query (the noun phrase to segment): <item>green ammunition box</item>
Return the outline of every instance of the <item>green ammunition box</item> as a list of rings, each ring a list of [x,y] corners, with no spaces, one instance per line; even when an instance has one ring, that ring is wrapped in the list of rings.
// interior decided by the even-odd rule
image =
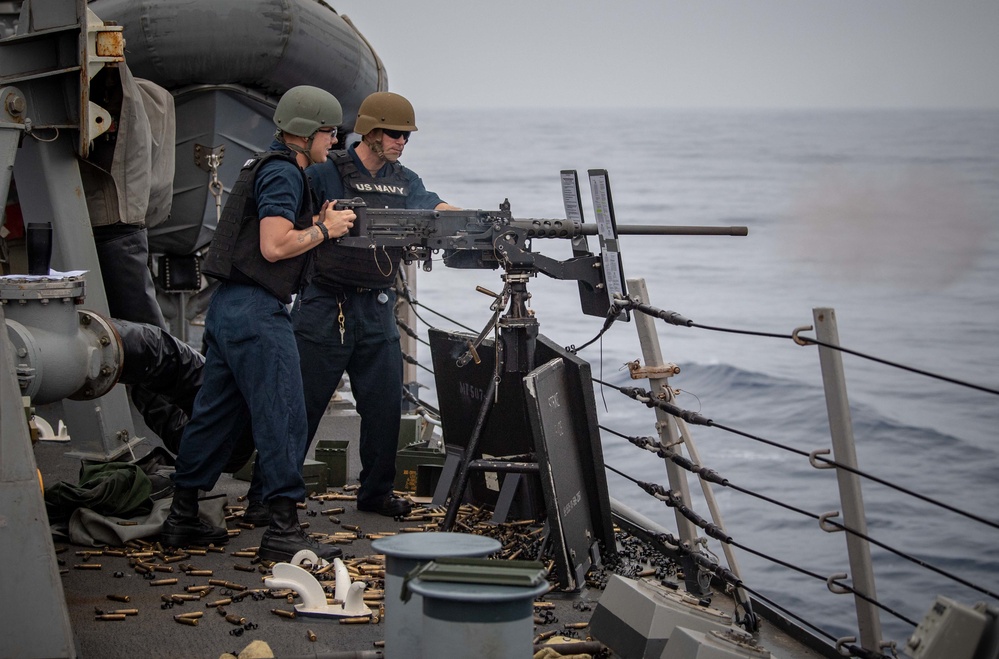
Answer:
[[[347,483],[347,450],[349,442],[345,440],[320,440],[317,444],[315,451],[315,458],[327,467],[327,487],[341,487]]]
[[[326,464],[319,461],[306,459],[303,468],[303,476],[305,483],[307,493],[311,494],[316,492],[325,493],[327,487],[328,469]]]
[[[397,450],[401,450],[413,444],[420,442],[423,423],[423,419],[418,415],[409,415],[403,414],[400,420],[400,427]]]
[[[428,465],[443,466],[446,454],[427,447],[426,443],[419,443],[408,446],[397,452],[396,461],[396,476],[394,485],[395,489],[402,491],[417,492],[420,469],[420,465]],[[426,468],[423,474],[427,474]]]

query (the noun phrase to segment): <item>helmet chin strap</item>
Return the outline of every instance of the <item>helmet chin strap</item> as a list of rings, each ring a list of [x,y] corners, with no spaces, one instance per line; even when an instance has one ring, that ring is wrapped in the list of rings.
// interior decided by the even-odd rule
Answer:
[[[369,139],[365,136],[364,142],[373,153],[382,161],[387,162],[387,160],[384,154],[384,149],[382,145],[381,140]]]
[[[305,156],[309,165],[317,164],[311,155],[311,149],[313,145],[315,134],[314,134],[307,138],[307,142],[305,147],[287,142],[283,133],[278,135],[278,140],[288,148],[294,152]]]

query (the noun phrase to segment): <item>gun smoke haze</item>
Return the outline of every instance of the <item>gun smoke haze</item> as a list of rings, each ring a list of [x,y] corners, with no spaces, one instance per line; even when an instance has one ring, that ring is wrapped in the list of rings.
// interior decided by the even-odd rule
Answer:
[[[828,169],[806,186],[791,205],[791,219],[783,246],[792,255],[812,264],[826,275],[860,283],[917,291],[943,290],[970,270],[984,253],[985,239],[990,229],[984,207],[971,188],[954,178],[943,169],[923,166],[907,168],[894,173],[860,174],[839,167]]]

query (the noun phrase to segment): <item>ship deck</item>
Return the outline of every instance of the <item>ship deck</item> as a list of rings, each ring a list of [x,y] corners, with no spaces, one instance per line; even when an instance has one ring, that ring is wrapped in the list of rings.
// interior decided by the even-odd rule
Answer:
[[[168,563],[161,558],[146,559],[162,566],[157,579],[178,578],[174,585],[154,586],[130,565],[128,556],[85,553],[99,549],[55,541],[62,577],[62,583],[78,657],[218,657],[226,652],[237,655],[254,640],[265,640],[275,657],[380,657],[386,629],[383,619],[376,623],[344,624],[335,618],[297,617],[293,620],[271,612],[275,609],[289,611],[300,601],[266,595],[245,596],[249,591],[264,589],[264,569],[250,557],[233,553],[251,551],[258,546],[264,529],[240,526],[237,509],[226,525],[237,533],[221,551],[210,551]],[[356,510],[353,501],[308,499],[299,517],[312,533],[331,534],[352,530],[355,537],[341,543],[346,563],[359,560],[370,566],[385,560],[372,549],[373,537],[417,531],[434,531],[441,512],[419,504],[414,509],[415,520],[398,520]],[[612,569],[604,567],[592,571],[593,579],[576,592],[565,593],[554,590],[538,599],[534,629],[534,643],[589,638],[588,623]],[[34,452],[46,483],[78,481],[80,459],[67,455],[68,445],[39,443]],[[810,650],[765,621],[757,639],[777,657],[811,659],[832,654]],[[245,592],[221,585],[201,599],[165,605],[163,595],[185,594],[187,586],[209,586],[209,580],[222,580],[246,588]],[[229,506],[239,507],[249,483],[224,473],[212,495],[225,494]],[[245,619],[243,626],[228,621],[208,604],[233,594],[239,600],[225,606],[226,612]],[[122,620],[99,620],[97,612],[136,608],[137,613]],[[712,606],[731,615],[735,605],[725,593],[715,593]],[[204,611],[196,626],[176,623],[174,615]],[[492,534],[488,523],[477,523],[455,531]],[[369,590],[383,590],[383,574],[374,572],[367,580]],[[621,572],[633,576],[643,566],[625,558]],[[329,488],[329,493],[350,495],[349,488]],[[333,515],[320,514],[332,507],[342,507],[344,512]],[[78,564],[99,563],[100,569],[77,569]],[[128,596],[128,603],[112,601],[108,595]],[[180,568],[211,572],[194,577]],[[386,616],[392,616],[392,603],[384,601]],[[601,656],[618,656],[605,647]]]

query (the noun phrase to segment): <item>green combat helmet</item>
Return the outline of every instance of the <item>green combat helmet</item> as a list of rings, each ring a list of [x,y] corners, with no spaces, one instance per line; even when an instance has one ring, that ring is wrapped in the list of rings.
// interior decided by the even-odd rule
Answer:
[[[343,115],[341,104],[333,95],[326,91],[313,86],[302,85],[294,87],[285,92],[280,99],[273,115],[274,124],[283,132],[302,137],[309,138],[322,127],[336,127],[342,123]]]
[[[403,96],[389,92],[375,92],[366,97],[359,108],[358,115],[354,130],[358,135],[365,135],[375,128],[382,128],[403,131],[414,131],[418,130],[415,124],[415,114],[412,104]]]

